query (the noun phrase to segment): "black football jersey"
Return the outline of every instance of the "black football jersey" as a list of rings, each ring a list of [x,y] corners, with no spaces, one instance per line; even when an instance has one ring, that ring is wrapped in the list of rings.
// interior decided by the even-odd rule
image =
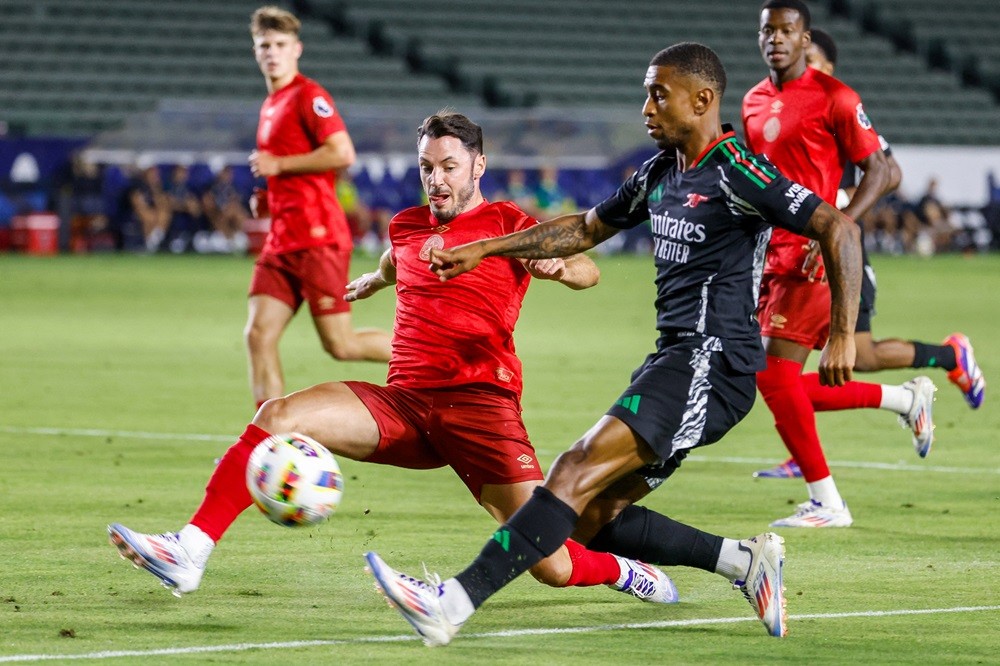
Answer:
[[[595,208],[598,216],[606,225],[629,229],[649,219],[653,233],[657,296],[657,328],[664,334],[694,334],[718,337],[733,371],[754,372],[764,367],[764,355],[755,314],[764,262],[772,225],[800,234],[822,200],[807,188],[782,176],[766,158],[751,154],[729,131],[712,143],[688,169],[680,172],[674,151],[663,151],[643,164],[613,195]]]

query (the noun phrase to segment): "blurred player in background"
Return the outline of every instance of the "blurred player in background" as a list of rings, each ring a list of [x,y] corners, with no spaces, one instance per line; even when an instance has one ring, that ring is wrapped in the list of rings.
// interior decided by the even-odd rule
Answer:
[[[867,251],[863,249],[864,272],[862,280],[861,301],[855,335],[857,352],[855,371],[872,372],[888,369],[933,367],[945,370],[949,380],[959,388],[970,407],[976,410],[982,404],[986,384],[982,373],[975,360],[972,346],[967,336],[961,333],[954,333],[946,338],[941,345],[893,338],[874,340],[872,333],[872,319],[875,313],[876,283],[874,270],[870,263]],[[811,28],[811,43],[806,51],[807,65],[833,77],[837,59],[837,48],[833,37],[823,30]],[[807,373],[802,377],[816,412],[856,407],[852,402],[846,403],[838,398],[842,393],[827,391],[818,385],[816,373]],[[799,465],[793,457],[773,468],[759,471],[753,475],[762,478],[786,478],[803,476]],[[847,164],[838,195],[838,207],[843,208],[854,194],[857,186],[857,171],[853,164]],[[901,181],[902,173],[897,161],[892,157],[889,143],[880,135],[879,140],[890,166],[890,191],[896,189]],[[910,427],[905,419],[901,419],[905,427]]]
[[[844,212],[855,220],[875,203],[890,185],[890,168],[857,93],[839,81],[807,66],[804,54],[810,43],[810,13],[802,0],[767,0],[760,9],[759,46],[770,75],[744,95],[742,116],[747,143],[754,152],[766,154],[787,176],[805,187],[788,201],[789,208],[798,208],[799,198],[811,191],[834,205],[845,162],[857,164],[865,173]],[[776,429],[792,456],[799,462],[810,496],[792,516],[771,523],[775,527],[847,527],[854,521],[830,473],[816,429],[815,412],[801,369],[812,349],[822,349],[828,341],[830,289],[821,277],[822,261],[807,268],[809,243],[799,235],[776,228],[767,251],[757,315],[767,356],[767,367],[758,374],[758,389],[774,416]],[[898,387],[854,382],[836,389],[835,397],[855,407],[881,407],[903,416],[913,432],[913,443],[919,455],[926,455],[933,440],[931,409],[935,387],[928,378],[919,378]]]
[[[388,361],[390,336],[382,330],[352,328],[350,305],[345,299],[352,245],[348,223],[335,195],[335,171],[350,166],[356,157],[353,143],[328,91],[299,73],[298,62],[304,47],[299,39],[300,22],[295,16],[281,8],[266,6],[253,13],[250,28],[255,58],[264,76],[269,95],[262,105],[257,135],[257,149],[249,158],[253,174],[267,179],[267,201],[272,225],[263,249],[255,265],[249,291],[249,314],[245,334],[249,357],[251,391],[257,405],[284,394],[284,384],[278,341],[298,308],[307,302],[324,349],[337,360]]]
[[[853,332],[860,289],[861,253],[858,228],[847,217],[777,171],[764,157],[748,154],[731,129],[720,124],[720,107],[727,75],[716,53],[701,44],[682,42],[653,56],[643,81],[647,95],[642,110],[647,132],[661,150],[607,199],[586,212],[562,216],[506,236],[433,251],[432,267],[442,280],[466,281],[500,257],[542,258],[568,256],[587,250],[624,229],[653,221],[658,341],[620,398],[568,451],[560,455],[530,500],[498,530],[467,569],[442,583],[434,576],[424,583],[389,567],[375,552],[365,556],[378,586],[429,645],[447,644],[477,608],[531,565],[556,551],[569,535],[582,535],[595,550],[612,543],[621,553],[661,565],[685,565],[718,574],[742,592],[771,636],[785,636],[787,628],[782,570],[783,540],[771,532],[738,541],[706,532],[633,504],[673,474],[692,449],[717,442],[749,412],[755,399],[755,372],[764,366],[764,355],[754,314],[766,246],[774,225],[819,239],[830,270],[830,342],[819,361],[824,383],[841,384],[850,379],[854,361]]]
[[[391,248],[383,254],[378,269],[349,283],[346,299],[362,299],[396,284],[396,323],[387,386],[355,382],[325,383],[265,403],[238,441],[226,452],[209,482],[202,505],[179,534],[142,535],[118,524],[108,526],[111,540],[124,556],[149,571],[179,595],[197,589],[213,546],[251,501],[245,478],[248,459],[255,446],[273,433],[299,432],[312,437],[341,457],[414,469],[452,467],[478,501],[499,523],[507,520],[527,499],[544,478],[521,419],[521,364],[514,351],[513,330],[531,277],[556,281],[576,290],[595,285],[600,275],[596,265],[586,256],[530,261],[502,258],[489,260],[481,271],[465,279],[444,283],[427,270],[431,248],[500,235],[536,225],[536,221],[510,202],[488,203],[482,195],[479,182],[486,168],[481,128],[459,113],[443,112],[426,119],[418,131],[419,167],[430,204],[401,211],[390,222]],[[555,587],[608,585],[649,602],[670,603],[678,599],[671,579],[654,567],[606,553],[593,552],[570,540],[556,554],[532,568],[536,578]]]

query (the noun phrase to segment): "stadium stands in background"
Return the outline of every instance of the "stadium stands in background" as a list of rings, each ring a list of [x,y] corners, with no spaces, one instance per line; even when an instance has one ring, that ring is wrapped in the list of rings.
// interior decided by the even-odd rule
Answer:
[[[742,93],[765,73],[756,45],[757,0],[633,0],[623,4],[596,0],[506,0],[496,3],[443,0],[300,0],[287,3],[304,16],[302,69],[351,104],[427,105],[444,101],[459,106],[610,108],[637,109],[642,102],[641,75],[650,56],[670,42],[700,40],[720,52],[731,78],[723,114],[736,120]],[[133,113],[152,110],[164,98],[235,100],[256,104],[262,96],[261,80],[249,53],[248,17],[260,1],[240,0],[212,3],[195,0],[0,0],[4,15],[0,35],[8,51],[7,66],[0,71],[0,108],[11,131],[35,135],[84,135],[119,126]],[[1000,73],[1000,51],[994,36],[1000,28],[1000,8],[994,0],[954,0],[945,12],[928,0],[829,0],[811,3],[815,24],[831,31],[841,46],[840,75],[859,90],[882,131],[901,144],[1000,144],[1000,109],[985,85]],[[927,54],[936,49],[959,69],[931,69]],[[910,45],[914,53],[897,50]]]
[[[485,123],[491,169],[483,188],[500,190],[507,170],[526,170],[531,181],[543,167],[559,167],[560,185],[581,205],[590,205],[609,193],[627,165],[636,163],[652,150],[639,119],[644,96],[642,78],[651,55],[678,41],[701,41],[719,52],[730,76],[722,117],[738,127],[742,94],[767,74],[756,43],[760,0],[496,0],[290,0],[282,3],[303,18],[301,71],[329,88],[347,120],[360,157],[354,176],[362,197],[381,199],[385,209],[411,202],[420,194],[412,163],[413,129],[420,118],[444,106],[454,107]],[[5,67],[0,68],[0,136],[21,141],[0,141],[0,234],[13,214],[54,208],[55,192],[67,172],[68,156],[80,147],[104,168],[103,197],[114,214],[136,169],[155,164],[167,173],[171,164],[190,164],[198,188],[225,164],[233,166],[242,192],[253,184],[245,159],[253,147],[259,106],[267,91],[251,55],[249,15],[266,0],[0,0],[0,37],[5,47]],[[996,192],[984,184],[1000,153],[1000,4],[995,0],[953,0],[945,10],[927,0],[818,0],[810,3],[814,25],[830,32],[839,44],[838,76],[857,89],[877,127],[908,161],[902,190],[918,198],[929,179],[939,176],[942,195],[974,212]],[[25,145],[34,157],[25,160],[16,145]]]

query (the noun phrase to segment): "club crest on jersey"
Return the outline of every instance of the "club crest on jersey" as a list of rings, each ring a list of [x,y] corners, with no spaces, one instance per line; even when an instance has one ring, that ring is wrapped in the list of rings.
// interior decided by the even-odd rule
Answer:
[[[777,116],[772,116],[764,123],[763,130],[763,134],[766,141],[771,142],[775,141],[779,135],[781,130],[781,123]]]
[[[859,103],[856,107],[857,120],[859,124],[863,129],[868,130],[872,128],[872,124],[870,120],[866,114],[863,108],[863,104]]]
[[[334,106],[322,96],[315,96],[312,101],[312,107],[315,114],[320,117],[325,118],[331,117],[334,113]]]
[[[709,197],[701,194],[695,193],[690,193],[686,194],[687,200],[683,205],[683,207],[695,208],[701,203],[709,200]]]
[[[434,234],[426,240],[419,253],[419,259],[423,261],[430,261],[430,253],[431,249],[442,249],[444,246],[444,242],[443,237],[438,234]]]

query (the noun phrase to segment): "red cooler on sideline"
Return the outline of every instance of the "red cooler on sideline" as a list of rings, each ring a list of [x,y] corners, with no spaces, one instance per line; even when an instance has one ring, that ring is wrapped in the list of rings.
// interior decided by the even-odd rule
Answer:
[[[56,214],[48,212],[40,212],[12,217],[11,223],[12,248],[30,255],[54,255],[58,253],[58,242],[60,219]]]

